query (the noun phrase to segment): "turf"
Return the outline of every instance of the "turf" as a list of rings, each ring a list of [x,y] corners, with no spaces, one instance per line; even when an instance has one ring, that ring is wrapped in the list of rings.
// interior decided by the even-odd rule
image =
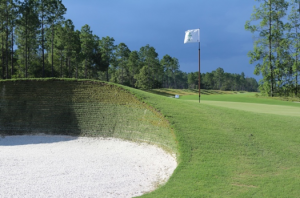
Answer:
[[[233,94],[217,95],[202,95],[201,99],[201,103],[212,105],[220,107],[230,108],[238,110],[250,111],[251,112],[260,113],[275,114],[285,116],[300,116],[300,103],[295,102],[276,100],[278,99],[255,97],[254,93],[244,93],[240,94],[231,95]],[[183,96],[179,99],[189,101],[198,102],[200,97],[193,96]]]
[[[211,101],[236,102],[256,103],[262,104],[277,105],[291,106],[296,107],[300,107],[300,103],[288,101],[284,101],[276,99],[260,97],[256,97],[255,94],[256,93],[240,93],[238,94],[232,94],[212,95],[201,95],[201,101],[205,101],[207,100]],[[188,95],[184,96],[181,96],[180,99],[183,100],[197,100],[198,102],[199,97],[195,95]]]
[[[225,197],[255,198],[268,197],[299,197],[300,191],[300,160],[299,156],[300,150],[300,122],[298,116],[267,113],[266,108],[277,106],[281,106],[281,112],[297,111],[299,104],[295,103],[257,97],[252,94],[230,93],[214,93],[201,97],[202,103],[197,103],[198,98],[197,94],[183,96],[179,99],[169,98],[167,94],[154,93],[129,88],[125,88],[144,102],[140,104],[142,108],[136,116],[145,115],[145,109],[151,110],[150,105],[168,120],[175,134],[179,153],[178,158],[179,165],[167,183],[156,190],[141,197]],[[86,113],[94,109],[95,104],[84,93],[84,101],[78,100],[76,105],[83,105]],[[157,122],[165,118],[159,117],[156,111],[152,111],[158,121],[153,122],[149,119],[141,120],[141,123],[152,123],[149,127],[156,126]],[[165,138],[170,136],[160,136],[160,130],[155,130],[155,136],[163,142]],[[96,127],[86,125],[84,114],[77,124],[88,127]],[[261,105],[255,109],[261,109],[263,113],[249,111],[256,105]],[[111,110],[114,112],[123,112],[122,107]],[[212,106],[214,100],[227,107],[214,104]],[[136,113],[125,110],[126,115],[134,114]],[[81,113],[79,106],[74,113]],[[94,112],[95,117],[90,118],[97,119],[99,115]],[[90,89],[90,93],[96,93],[95,89]],[[250,103],[248,110],[242,109]],[[121,123],[127,127],[132,125],[126,126],[126,122]],[[228,103],[233,103],[230,108]],[[109,110],[104,114],[109,115]],[[131,117],[129,121],[135,121]],[[115,131],[114,134],[122,134]],[[173,95],[175,90],[171,90]]]
[[[95,136],[120,138],[133,141],[155,144],[173,153],[177,153],[175,138],[173,131],[170,127],[168,121],[159,113],[151,107],[143,103],[127,91],[117,86],[97,81],[78,81],[74,79],[30,79],[28,80],[10,80],[0,81],[0,135],[17,135],[41,133],[80,136]]]
[[[189,95],[197,95],[199,94],[199,90],[197,89],[177,89],[159,88],[161,89],[156,89],[146,90],[146,92],[152,93],[156,94],[170,97],[174,97],[174,95],[178,95],[182,96]],[[240,92],[233,91],[229,91],[213,90],[208,90],[202,89],[201,92],[201,94],[206,95],[212,95],[219,94],[217,95],[224,94],[236,94]]]
[[[238,110],[248,111],[258,113],[275,114],[285,116],[296,116],[300,117],[300,107],[296,107],[281,105],[272,105],[253,103],[235,102],[231,102],[215,101],[203,100],[202,103],[216,106],[221,107],[230,108]],[[199,102],[197,101],[192,101],[195,102]]]
[[[203,103],[199,104],[197,102],[187,101],[183,98],[180,100],[144,92],[137,90],[130,90],[140,96],[143,100],[161,111],[171,123],[179,142],[180,164],[166,185],[151,193],[142,197],[239,197],[244,198],[251,197],[299,197],[300,191],[299,187],[300,183],[300,170],[299,166],[300,138],[299,117],[295,116],[285,116],[273,114],[259,113],[215,106]],[[249,98],[245,99],[237,94],[235,99],[233,95],[230,100],[243,101],[249,101]],[[260,101],[273,105],[283,101],[264,100]],[[291,107],[294,105],[285,105],[284,107]]]

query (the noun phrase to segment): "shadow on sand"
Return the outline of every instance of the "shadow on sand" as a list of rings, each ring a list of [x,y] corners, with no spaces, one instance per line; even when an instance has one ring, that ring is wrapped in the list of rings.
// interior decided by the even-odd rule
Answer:
[[[10,136],[6,136],[0,137],[0,147],[3,146],[18,146],[22,145],[39,144],[47,144],[61,142],[76,140],[78,138],[73,136],[55,135],[50,135],[40,134],[38,135],[22,135]]]

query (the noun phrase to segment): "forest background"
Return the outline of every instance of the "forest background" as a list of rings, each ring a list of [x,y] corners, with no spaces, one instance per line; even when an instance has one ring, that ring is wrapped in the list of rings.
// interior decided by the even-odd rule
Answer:
[[[123,84],[129,86],[143,89],[158,88],[197,88],[198,80],[198,72],[185,73],[180,70],[180,65],[178,59],[167,54],[160,60],[155,48],[149,45],[142,46],[139,51],[131,51],[125,43],[115,44],[114,38],[107,36],[101,38],[93,33],[89,25],[84,25],[80,30],[76,30],[72,20],[63,18],[67,10],[61,0],[26,0],[22,1],[10,0],[0,0],[0,67],[0,77],[4,79],[15,78],[34,78],[47,77],[80,78],[95,79]],[[255,79],[246,77],[244,73],[238,74],[226,73],[221,67],[214,71],[201,74],[201,88],[210,89],[257,91],[258,84]]]

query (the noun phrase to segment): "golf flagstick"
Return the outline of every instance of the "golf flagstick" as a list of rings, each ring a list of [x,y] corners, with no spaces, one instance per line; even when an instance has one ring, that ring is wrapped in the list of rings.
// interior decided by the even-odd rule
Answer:
[[[199,102],[200,104],[201,89],[200,85],[201,87],[200,79],[201,81],[200,70],[200,29],[195,29],[191,30],[187,30],[185,33],[184,45],[186,43],[191,43],[198,42],[199,44],[198,54],[199,58],[198,61],[199,59],[199,64],[198,81],[199,97]]]

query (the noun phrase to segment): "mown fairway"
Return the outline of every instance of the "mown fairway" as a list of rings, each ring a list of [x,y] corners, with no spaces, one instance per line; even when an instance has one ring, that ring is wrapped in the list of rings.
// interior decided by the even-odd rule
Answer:
[[[180,100],[136,90],[132,90],[146,102],[161,111],[167,118],[174,128],[179,144],[180,155],[179,160],[180,164],[167,184],[159,189],[142,197],[239,197],[244,198],[251,197],[300,197],[300,160],[299,156],[300,150],[300,123],[299,118],[300,104],[275,100],[254,97],[254,94],[211,95],[202,96],[202,104],[197,103],[198,95],[183,96]]]
[[[202,103],[216,106],[230,108],[240,110],[253,112],[260,113],[275,114],[279,115],[298,116],[300,117],[300,103],[296,102],[289,102],[263,98],[256,98],[253,93],[242,93],[240,94],[235,94],[213,95],[203,95],[201,99]],[[198,96],[184,96],[180,99],[198,102]]]

